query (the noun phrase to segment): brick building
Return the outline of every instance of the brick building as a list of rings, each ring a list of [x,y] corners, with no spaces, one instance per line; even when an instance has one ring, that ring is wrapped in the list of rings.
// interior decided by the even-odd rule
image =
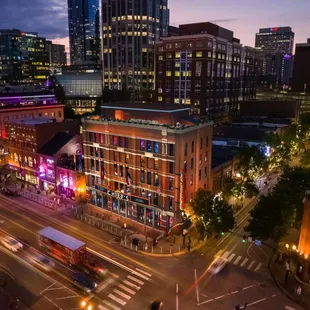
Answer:
[[[30,119],[22,119],[9,122],[5,125],[6,135],[6,146],[8,149],[8,163],[11,170],[16,171],[16,177],[29,183],[36,185],[44,185],[44,180],[48,183],[53,184],[55,179],[55,161],[53,155],[51,154],[40,153],[44,146],[60,132],[66,132],[69,136],[79,132],[79,125],[76,121],[65,122],[56,122],[55,119],[43,118],[32,118]],[[40,183],[40,177],[47,177]]]
[[[91,202],[99,208],[103,208],[150,226],[165,230],[169,228],[180,220],[181,210],[190,199],[199,187],[211,188],[210,179],[212,139],[213,122],[201,122],[192,120],[189,116],[189,108],[182,105],[156,105],[150,104],[136,105],[120,104],[102,107],[102,116],[85,118],[82,123],[85,164],[86,183]]]
[[[185,104],[189,106],[192,114],[200,115],[223,116],[230,110],[238,110],[238,102],[255,98],[256,94],[255,86],[257,65],[254,48],[240,45],[240,40],[233,37],[233,32],[211,23],[196,23],[198,24],[180,25],[178,36],[165,37],[156,46],[156,72],[155,101],[160,103],[177,104]]]

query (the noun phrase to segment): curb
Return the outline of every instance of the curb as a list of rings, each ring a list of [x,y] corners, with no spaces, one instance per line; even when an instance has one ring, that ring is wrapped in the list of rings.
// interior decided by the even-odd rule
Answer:
[[[170,254],[163,254],[151,253],[140,250],[136,251],[139,253],[145,256],[156,257],[169,257],[180,256],[184,255],[188,253],[188,254],[198,250],[204,246],[204,243],[201,243],[191,249],[191,251],[189,252],[185,250],[177,252]]]
[[[275,255],[274,253],[268,265],[269,272],[275,283],[283,295],[285,296],[297,304],[298,304],[304,308],[304,309],[308,310],[309,308],[306,304],[306,306],[303,304],[293,296],[289,293],[286,290],[277,280],[274,275],[271,267]]]

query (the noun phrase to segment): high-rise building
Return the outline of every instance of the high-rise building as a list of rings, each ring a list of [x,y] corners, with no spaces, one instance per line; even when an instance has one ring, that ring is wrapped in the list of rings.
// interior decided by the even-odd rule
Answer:
[[[292,90],[295,92],[300,92],[309,93],[310,91],[310,37],[307,42],[307,43],[300,44],[296,44],[295,58],[293,74],[292,83]]]
[[[52,41],[47,41],[48,50],[49,56],[49,61],[52,69],[56,69],[67,64],[67,58],[65,50],[65,45],[57,44],[53,44]]]
[[[164,37],[156,48],[156,91],[155,101],[161,103],[168,103],[185,104],[189,106],[193,115],[224,116],[230,110],[237,110],[239,101],[255,98],[256,94],[255,84],[256,80],[256,70],[255,49],[250,47],[243,47],[238,39],[233,37],[233,32],[211,23],[196,23],[198,24],[181,25],[179,36]]]
[[[25,32],[15,29],[5,29],[0,31],[0,79],[2,83],[25,83],[25,84],[44,81],[49,75],[50,66],[49,62],[48,51],[46,44],[46,39],[38,36],[38,33],[34,32]]]
[[[294,43],[294,33],[290,27],[275,27],[271,28],[265,28],[259,29],[259,33],[256,33],[255,46],[257,52],[258,64],[258,74],[259,82],[269,84],[274,86],[278,85],[289,84],[292,76],[293,60],[292,56]]]
[[[168,32],[169,18],[169,11],[167,5],[168,0],[134,0],[130,1],[116,0],[102,0],[102,32],[103,48],[104,82],[106,88],[113,89],[139,89],[146,90],[154,88],[154,45],[162,37],[166,36]]]
[[[99,0],[68,0],[68,12],[69,30],[70,52],[70,60],[71,64],[77,64],[93,62],[98,62],[100,58],[100,31],[99,4]]]

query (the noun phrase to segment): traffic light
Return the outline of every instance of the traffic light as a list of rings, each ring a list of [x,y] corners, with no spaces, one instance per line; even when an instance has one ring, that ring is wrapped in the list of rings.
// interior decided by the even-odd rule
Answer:
[[[246,236],[244,234],[243,237],[242,242],[245,243],[246,241]]]
[[[224,236],[226,234],[223,232],[221,232],[221,235]]]

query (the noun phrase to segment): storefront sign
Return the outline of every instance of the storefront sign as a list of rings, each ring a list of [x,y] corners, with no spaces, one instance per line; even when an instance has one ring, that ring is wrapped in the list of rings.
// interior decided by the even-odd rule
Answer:
[[[184,206],[185,200],[186,184],[185,173],[184,169],[183,168],[180,174],[180,208],[182,211]]]
[[[130,200],[133,202],[146,205],[149,206],[149,199],[147,199],[140,197],[134,196],[130,196]]]

